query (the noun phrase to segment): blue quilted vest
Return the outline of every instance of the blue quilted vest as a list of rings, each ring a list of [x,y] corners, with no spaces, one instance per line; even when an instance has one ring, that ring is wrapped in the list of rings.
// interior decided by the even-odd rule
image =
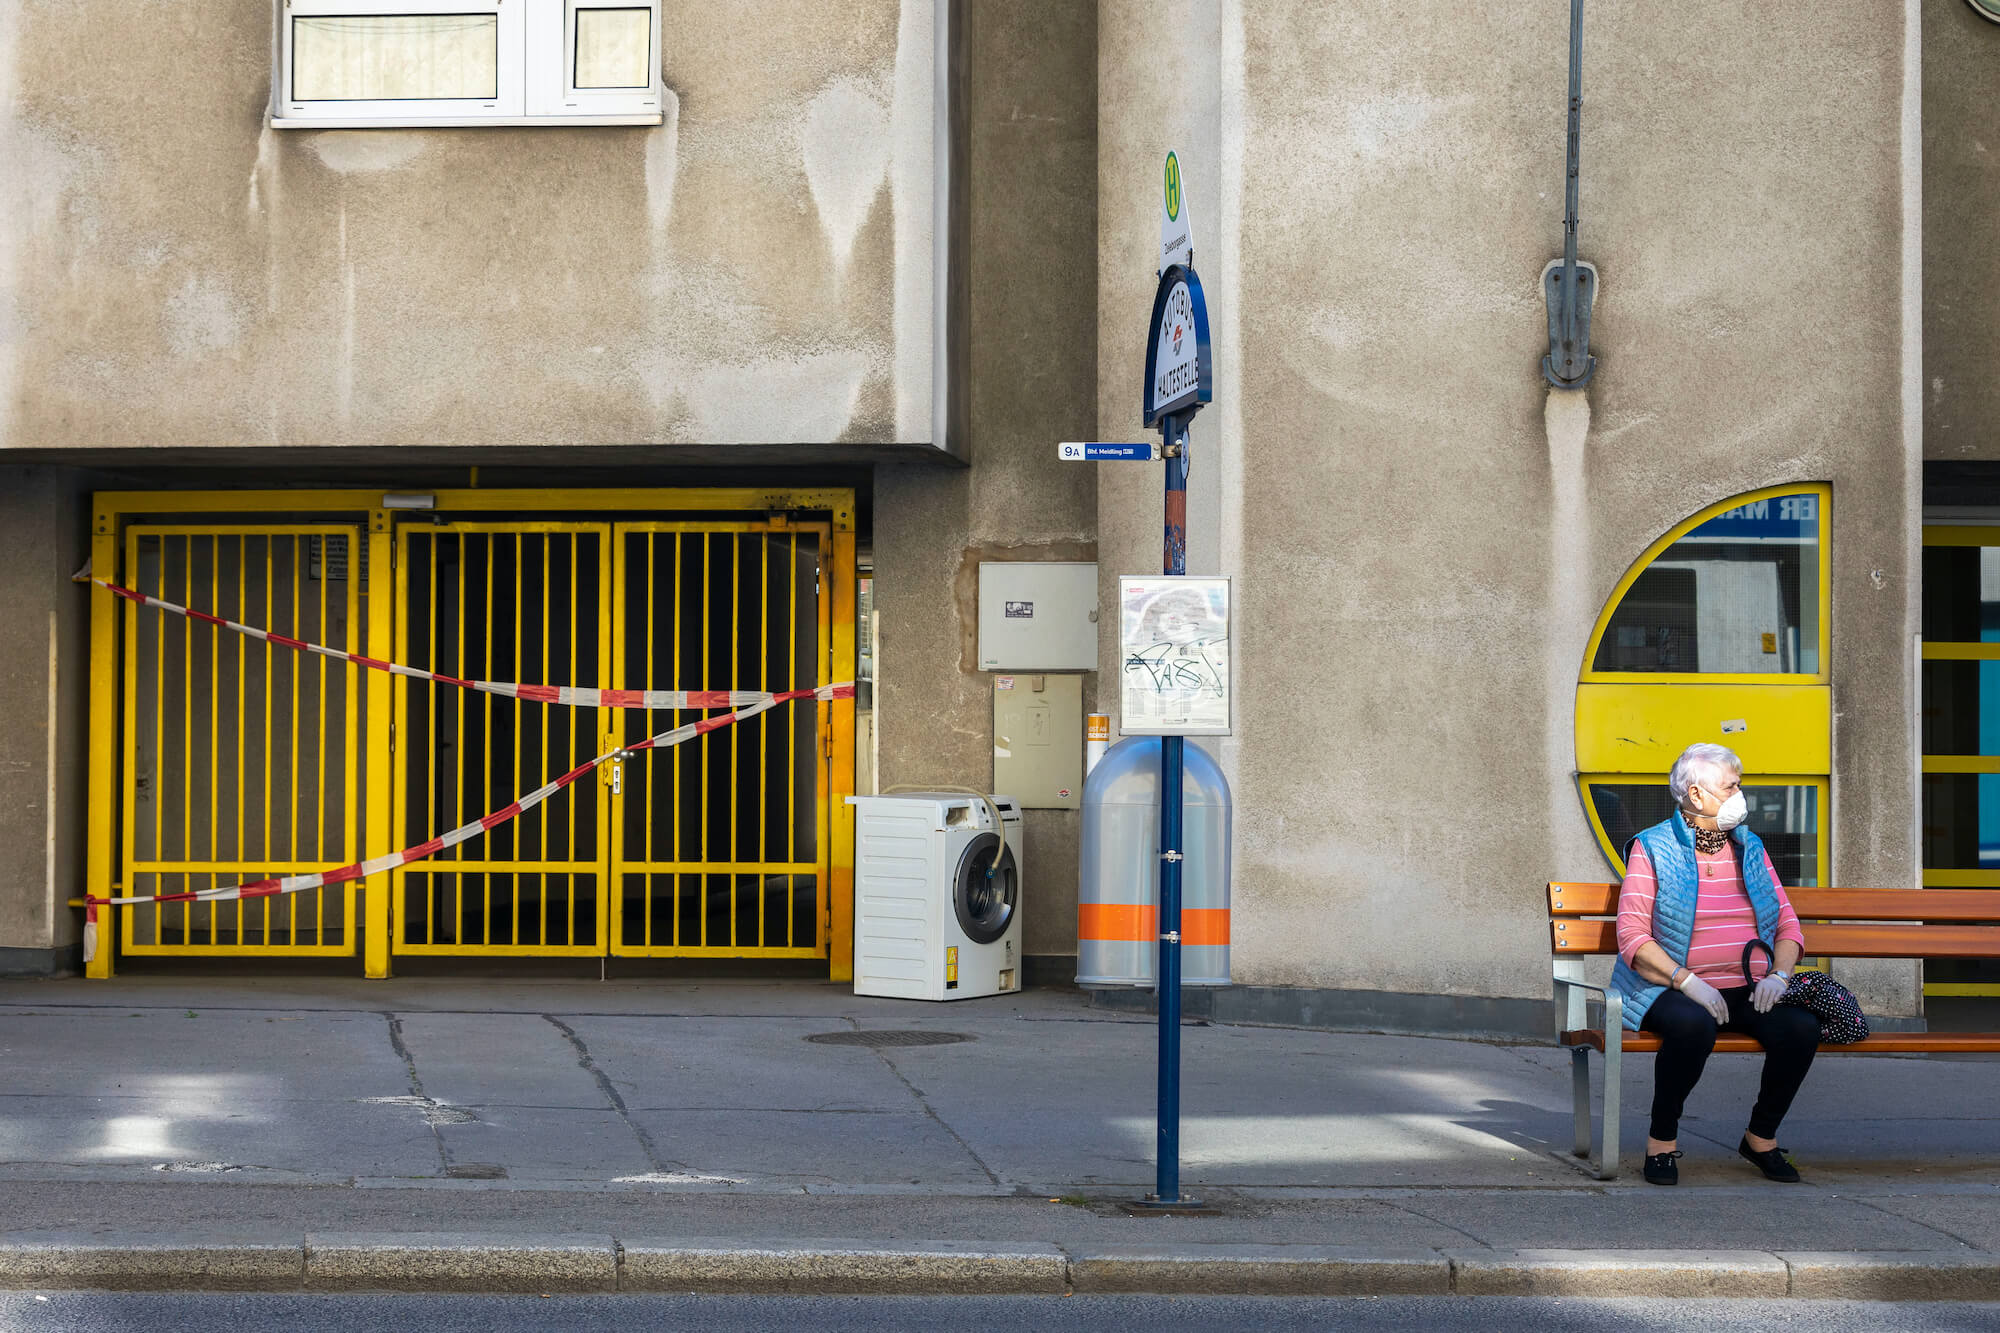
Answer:
[[[1695,923],[1698,888],[1697,866],[1692,830],[1678,812],[1636,836],[1658,878],[1652,925],[1654,939],[1677,965],[1685,965]],[[1754,909],[1760,939],[1774,943],[1781,917],[1779,892],[1771,877],[1761,839],[1741,824],[1730,835],[1736,845],[1746,893]],[[1637,1032],[1648,1009],[1666,988],[1646,981],[1620,957],[1613,969],[1609,987],[1623,998],[1623,1026]]]

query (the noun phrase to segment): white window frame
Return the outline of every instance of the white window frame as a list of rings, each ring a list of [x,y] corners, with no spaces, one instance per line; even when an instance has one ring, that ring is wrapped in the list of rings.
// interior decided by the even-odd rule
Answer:
[[[279,30],[274,52],[272,127],[286,129],[564,125],[657,125],[663,122],[664,87],[661,72],[662,0],[276,0]],[[498,22],[498,96],[489,99],[300,102],[292,99],[294,20],[300,17],[416,15],[494,15]],[[577,89],[572,85],[577,9],[624,8],[649,10],[649,85],[643,88]]]

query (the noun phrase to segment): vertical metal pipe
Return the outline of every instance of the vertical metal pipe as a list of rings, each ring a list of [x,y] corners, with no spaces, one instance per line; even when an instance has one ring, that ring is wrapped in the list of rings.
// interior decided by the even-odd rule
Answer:
[[[1577,363],[1581,350],[1578,322],[1579,300],[1577,264],[1579,217],[1581,83],[1582,73],[1582,22],[1583,0],[1572,0],[1567,128],[1564,261],[1562,284],[1564,296],[1563,352],[1565,357],[1563,372],[1565,379],[1576,379],[1587,368]]]
[[[582,618],[578,606],[579,591],[580,535],[573,528],[569,534],[569,646],[568,669],[573,684],[584,684],[579,651],[578,625]],[[570,710],[571,715],[565,723],[565,748],[564,771],[572,770],[578,762],[576,740],[578,729],[586,723],[581,715],[583,710]],[[576,915],[577,875],[573,870],[566,875],[566,925],[565,944],[574,946],[576,942]],[[567,859],[573,864],[579,860],[576,832],[576,800],[565,801],[568,820],[566,850]],[[593,713],[588,716],[591,723],[599,722],[602,714]],[[597,800],[605,799],[599,787]]]
[[[1180,950],[1183,738],[1166,735],[1162,743],[1161,774],[1159,954],[1157,972],[1159,1001],[1156,1200],[1164,1204],[1179,1203],[1181,964]],[[1186,527],[1186,426],[1183,418],[1171,414],[1165,419],[1164,442],[1181,447],[1167,449],[1163,570],[1168,576],[1185,574]]]
[[[654,870],[653,783],[659,756],[649,756],[642,768],[635,765],[634,777],[636,782],[642,770],[645,776],[644,800],[639,806],[643,823],[643,855],[645,870],[641,877],[644,945],[650,951],[653,946],[655,874]],[[637,620],[645,639],[645,676],[641,689],[659,689],[656,670],[657,608],[657,574],[656,532],[649,530],[646,534],[646,593]],[[647,709],[645,735],[657,735],[654,711]],[[630,607],[620,606],[621,624],[633,624]]]
[[[541,600],[541,659],[540,682],[555,685],[555,679],[551,674],[551,616],[554,591],[552,580],[552,550],[555,540],[553,534],[544,534],[541,539],[542,569]],[[546,867],[553,858],[550,849],[550,802],[544,802],[541,809],[538,855],[545,867],[539,877],[540,891],[538,914],[540,929],[538,943],[548,944],[548,919],[552,878]],[[550,774],[549,751],[550,729],[559,710],[545,708],[538,714],[540,755],[539,770],[545,777]]]
[[[484,534],[485,579],[482,606],[482,679],[493,680],[498,676],[495,667],[495,571],[499,543],[495,534]],[[482,694],[481,747],[481,798],[477,810],[482,813],[494,808],[492,782],[495,763],[493,749],[493,694]],[[493,944],[493,885],[497,874],[492,866],[493,848],[481,839],[481,855],[488,863],[479,876],[482,888],[482,944]]]
[[[680,778],[684,758],[681,746],[669,750],[665,758],[671,765],[671,857],[677,866],[671,880],[672,944],[678,948],[681,941],[681,899],[685,878],[679,863],[682,857],[682,808],[680,802]],[[671,662],[672,689],[685,689],[686,674],[682,653],[682,599],[685,576],[682,533],[676,529],[673,544],[673,640]],[[673,710],[670,722],[675,729],[682,725],[681,710]]]
[[[523,533],[517,530],[514,535],[514,581],[513,654],[509,666],[509,679],[517,680],[526,679],[523,613],[523,587],[526,576]],[[513,755],[507,794],[525,791],[522,746],[522,710],[517,708],[511,712],[510,722],[513,735]],[[525,876],[517,869],[512,876],[510,944],[518,945],[522,942],[520,926],[521,898]],[[523,861],[521,829],[518,824],[506,831],[515,862]]]
[[[232,856],[239,874],[249,868],[245,837],[248,708],[247,699],[247,637],[239,635],[236,639],[237,657],[236,682],[237,704],[234,721],[237,760],[233,778],[236,825]],[[239,535],[237,539],[238,598],[236,604],[236,618],[247,623],[251,615],[247,600],[248,535]],[[247,911],[241,898],[235,903],[236,937],[239,946],[247,942],[245,919]]]
[[[711,758],[708,735],[694,741],[700,764],[700,815],[699,836],[700,859],[703,865],[698,904],[698,943],[704,947],[708,946],[709,880],[707,875],[709,811],[709,773]],[[705,691],[713,687],[709,675],[710,649],[712,564],[710,557],[711,534],[705,530],[702,535],[702,578],[701,689]]]
[[[769,763],[768,725],[769,714],[758,718],[757,743],[758,790],[756,860],[765,863],[770,859],[767,825]],[[761,536],[758,540],[761,561],[759,690],[770,690],[770,566],[771,540]],[[769,871],[760,866],[758,873],[758,948],[766,947],[768,895],[763,891]],[[785,898],[789,917],[791,892],[788,878]]]
[[[741,554],[744,538],[739,532],[728,535],[731,553],[730,689],[739,689],[741,633]],[[740,860],[739,817],[742,790],[739,778],[739,758],[742,735],[748,728],[728,728],[730,789],[729,794],[729,839],[728,858],[732,863]],[[738,886],[740,877],[732,864],[729,880],[729,926],[728,941],[731,946],[740,946],[738,935]]]

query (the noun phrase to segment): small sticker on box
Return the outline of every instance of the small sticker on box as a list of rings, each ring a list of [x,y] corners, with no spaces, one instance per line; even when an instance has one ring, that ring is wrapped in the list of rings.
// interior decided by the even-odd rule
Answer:
[[[1027,600],[1006,600],[1004,606],[1004,617],[1010,619],[1025,619],[1034,617],[1034,602]]]
[[[995,681],[995,690],[1010,691],[1015,688],[1015,678],[1011,676],[998,676]]]

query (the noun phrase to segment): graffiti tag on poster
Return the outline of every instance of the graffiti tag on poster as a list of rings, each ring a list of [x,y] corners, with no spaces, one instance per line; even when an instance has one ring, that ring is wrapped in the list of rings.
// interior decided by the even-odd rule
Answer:
[[[1128,576],[1120,579],[1122,732],[1129,735],[1225,735],[1230,733],[1230,579],[1204,576]]]

